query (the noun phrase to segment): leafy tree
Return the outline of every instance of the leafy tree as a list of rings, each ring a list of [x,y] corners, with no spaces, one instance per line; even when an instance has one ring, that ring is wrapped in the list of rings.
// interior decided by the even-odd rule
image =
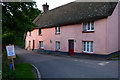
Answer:
[[[3,45],[11,44],[15,44],[22,45],[24,42],[24,33],[28,31],[32,30],[32,28],[37,27],[34,23],[33,25],[33,21],[40,13],[41,15],[41,11],[36,8],[36,3],[34,2],[3,2],[2,5],[2,39]]]

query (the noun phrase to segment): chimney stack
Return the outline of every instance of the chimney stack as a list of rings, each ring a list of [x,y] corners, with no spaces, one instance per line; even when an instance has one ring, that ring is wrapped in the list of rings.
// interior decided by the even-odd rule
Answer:
[[[49,9],[49,5],[47,5],[47,1],[45,5],[44,3],[42,6],[43,8],[43,12],[46,13]]]

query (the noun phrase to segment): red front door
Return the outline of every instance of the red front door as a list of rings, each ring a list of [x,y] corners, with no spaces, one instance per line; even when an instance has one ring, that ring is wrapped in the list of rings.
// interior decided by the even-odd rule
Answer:
[[[69,40],[69,54],[72,56],[74,56],[74,40]]]

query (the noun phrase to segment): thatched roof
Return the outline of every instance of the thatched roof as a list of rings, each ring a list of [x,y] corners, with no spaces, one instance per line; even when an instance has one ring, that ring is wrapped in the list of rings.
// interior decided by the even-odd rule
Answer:
[[[73,2],[69,3],[65,5],[61,6],[51,10],[44,14],[40,16],[40,14],[38,18],[34,23],[39,26],[38,28],[52,27],[56,26],[60,26],[73,24],[77,24],[83,22],[95,20],[108,17],[109,16],[112,14],[117,4],[117,2]]]

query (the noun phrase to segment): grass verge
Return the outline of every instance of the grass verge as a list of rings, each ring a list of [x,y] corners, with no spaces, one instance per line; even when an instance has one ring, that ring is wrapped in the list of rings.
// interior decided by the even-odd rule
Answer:
[[[35,78],[33,73],[32,70],[32,66],[29,64],[25,64],[27,63],[23,64],[25,63],[18,63],[20,64],[15,64],[15,69],[14,73],[15,71],[15,76],[17,79],[22,78],[26,79],[27,78],[34,79]]]
[[[18,79],[23,80],[34,80],[35,77],[33,71],[32,65],[25,63],[19,63],[15,64],[15,72],[14,70],[10,70],[10,66],[8,65],[10,65],[10,61],[12,60],[8,59],[7,60],[7,56],[5,51],[3,52],[2,61],[2,80],[20,80]],[[16,59],[19,58],[18,56]]]

